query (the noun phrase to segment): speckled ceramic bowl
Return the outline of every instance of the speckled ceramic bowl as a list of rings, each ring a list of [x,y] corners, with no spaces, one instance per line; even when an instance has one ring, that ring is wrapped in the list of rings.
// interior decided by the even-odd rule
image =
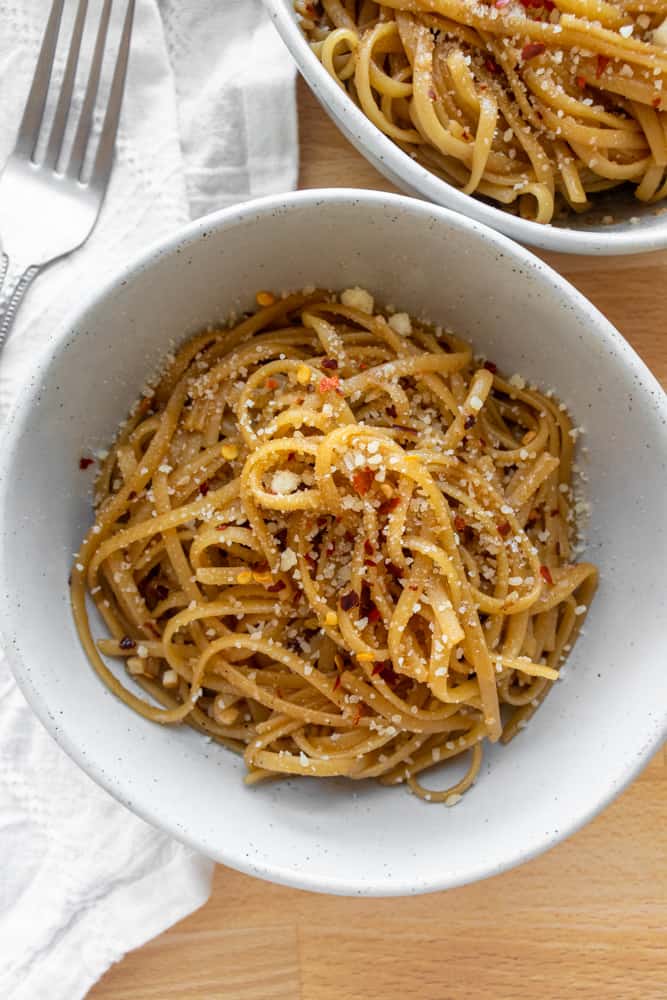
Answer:
[[[208,217],[149,250],[90,298],[52,339],[48,358],[36,373],[4,433],[0,463],[0,625],[17,679],[35,711],[58,742],[89,774],[132,810],[203,852],[242,871],[308,889],[339,893],[404,894],[445,888],[497,873],[550,847],[589,819],[631,780],[658,745],[666,725],[665,618],[667,407],[658,384],[616,331],[572,287],[525,250],[475,222],[416,200],[368,192],[328,191],[267,199]],[[510,746],[489,749],[476,785],[454,809],[425,804],[400,789],[335,780],[300,779],[248,788],[242,784],[243,762],[188,728],[160,727],[134,714],[101,684],[81,651],[69,610],[67,581],[72,555],[91,519],[90,492],[93,470],[79,471],[79,456],[107,443],[169,343],[252,303],[257,288],[299,288],[311,283],[340,288],[360,284],[394,305],[452,326],[506,370],[557,388],[586,430],[587,468],[593,510],[588,557],[601,566],[601,587],[565,675],[530,724]]]
[[[273,22],[314,94],[348,140],[386,177],[405,192],[462,213],[528,245],[566,253],[613,255],[639,253],[667,247],[667,202],[657,205],[648,205],[638,201],[629,189],[614,191],[596,199],[592,211],[581,216],[572,215],[551,225],[542,225],[520,218],[479,198],[465,194],[419,164],[380,131],[362,112],[330,76],[313,53],[298,24],[294,9],[294,0],[264,0]],[[615,220],[612,225],[602,221],[610,216]]]

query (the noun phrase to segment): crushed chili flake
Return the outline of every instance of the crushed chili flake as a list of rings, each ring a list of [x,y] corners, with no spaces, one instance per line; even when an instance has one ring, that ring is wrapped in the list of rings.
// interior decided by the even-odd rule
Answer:
[[[199,491],[202,496],[206,496],[209,491],[209,485],[208,481],[203,481],[199,487]]]
[[[323,376],[320,380],[318,387],[318,391],[322,394],[324,394],[331,390],[338,391],[340,383],[337,374],[330,377]]]
[[[358,606],[360,602],[359,596],[355,591],[351,591],[341,596],[340,605],[343,611],[348,611],[353,608]]]
[[[511,530],[511,526],[510,526],[509,522],[503,522],[497,526],[498,531],[502,538],[506,537],[510,534]]]
[[[337,675],[334,682],[333,687],[333,691],[335,691],[340,687],[341,681],[340,675]]]
[[[521,49],[521,57],[524,62],[529,61],[543,54],[546,50],[546,45],[541,42],[529,42]]]
[[[485,59],[484,65],[488,72],[494,75],[499,72],[499,67],[495,60],[489,57],[490,58]]]
[[[364,542],[364,550],[367,555],[370,556],[374,554],[374,548],[370,540],[366,539]]]
[[[401,579],[403,576],[403,570],[391,561],[385,561],[385,567],[390,574],[397,579]]]
[[[652,100],[652,104],[653,108],[658,109],[661,107],[661,97],[659,96],[655,96]]]
[[[484,369],[494,374],[497,372],[497,366],[494,362],[486,360],[483,366]]]
[[[582,76],[577,76],[576,79],[576,83],[580,90],[581,89],[585,89],[586,85],[586,81],[584,77]]]
[[[542,565],[540,567],[540,574],[544,581],[550,585],[553,585],[553,579],[549,567]]]
[[[363,580],[361,585],[360,602],[360,614],[362,617],[366,617],[371,609],[375,606],[370,595],[370,587],[367,581]]]
[[[86,470],[89,466],[93,464],[94,459],[86,457],[81,457],[79,461],[79,470]]]
[[[377,564],[376,563],[376,562],[370,559],[365,559],[363,565],[370,568],[375,568]]]
[[[462,533],[466,527],[466,523],[464,519],[459,515],[457,515],[454,520],[454,526],[457,532]]]
[[[265,382],[265,387],[270,390],[274,390],[278,388],[279,384],[278,380],[272,377],[268,377]]]
[[[475,417],[472,415],[468,415],[464,422],[464,429],[467,430],[471,429],[475,423]]]
[[[495,4],[493,5],[498,9],[502,9],[510,5],[511,0],[496,0]]]
[[[381,615],[379,609],[374,605],[368,612],[367,616],[369,623],[373,624],[380,620]]]
[[[386,414],[394,420],[397,416],[397,411],[395,406],[392,404],[384,409]]]
[[[608,65],[610,61],[609,57],[604,55],[598,54],[596,64],[596,78],[600,78],[604,72]]]
[[[338,367],[338,361],[335,359],[330,359],[328,358],[322,361],[322,367],[328,370],[336,370]]]
[[[428,96],[431,101],[436,101],[437,97],[436,93],[433,87],[430,87],[428,91]]]
[[[136,648],[136,641],[129,636],[125,635],[119,640],[119,645],[122,650],[128,650]]]
[[[285,588],[286,584],[283,580],[278,580],[273,584],[267,587],[267,592],[272,593],[276,593]]]
[[[382,515],[386,515],[392,511],[398,506],[400,502],[400,498],[394,497],[389,499],[382,503],[378,509],[378,514]]]
[[[367,466],[356,471],[353,475],[352,482],[355,492],[360,496],[365,496],[368,492],[375,478],[375,472]]]

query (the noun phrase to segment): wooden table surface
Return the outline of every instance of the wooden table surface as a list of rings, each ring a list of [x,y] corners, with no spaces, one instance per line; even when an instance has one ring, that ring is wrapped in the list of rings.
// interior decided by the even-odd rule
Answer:
[[[397,1000],[413,992],[417,1000],[635,1000],[666,1000],[667,991],[667,762],[664,748],[626,792],[591,824],[549,853],[511,872],[477,884],[439,894],[406,899],[366,900],[319,896],[264,883],[218,866],[211,899],[204,908],[115,965],[89,995],[90,1000],[351,1000]],[[628,258],[592,258],[543,255],[601,309],[625,335],[665,385],[667,381],[667,252]],[[300,82],[301,187],[349,186],[390,189],[390,185],[343,139]]]

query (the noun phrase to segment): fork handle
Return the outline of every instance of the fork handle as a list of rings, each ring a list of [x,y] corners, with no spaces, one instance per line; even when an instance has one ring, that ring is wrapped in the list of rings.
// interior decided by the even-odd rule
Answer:
[[[24,296],[40,269],[36,266],[32,266],[25,269],[9,292],[3,296],[3,300],[0,304],[0,355],[13,326],[19,308]],[[0,290],[8,270],[8,265],[3,268],[0,264]]]

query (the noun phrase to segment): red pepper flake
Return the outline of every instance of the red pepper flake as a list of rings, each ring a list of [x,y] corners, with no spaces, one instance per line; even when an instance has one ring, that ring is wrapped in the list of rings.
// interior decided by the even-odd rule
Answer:
[[[136,648],[136,641],[129,636],[125,635],[119,640],[119,645],[122,650],[128,650]]]
[[[374,554],[374,548],[370,540],[366,539],[364,542],[364,550],[366,555],[370,556]]]
[[[610,62],[610,58],[604,55],[599,54],[597,55],[596,70],[596,78],[600,78],[604,72]]]
[[[226,529],[231,526],[227,523],[221,523],[216,526],[216,530],[221,531],[226,530]]]
[[[435,90],[431,87],[428,91],[428,96],[431,101],[436,101],[437,97]]]
[[[317,558],[312,552],[308,552],[305,556],[306,561],[314,568],[317,564]]]
[[[339,688],[341,684],[341,680],[340,675],[337,675],[335,679],[333,687],[333,691],[335,691]]]
[[[369,467],[365,467],[356,471],[352,477],[352,482],[355,492],[360,496],[365,496],[368,492],[375,478],[375,472]]]
[[[464,429],[467,430],[471,429],[475,423],[475,417],[472,415],[468,415],[464,422]]]
[[[279,386],[279,381],[272,377],[266,378],[265,384],[266,388],[270,390],[276,390]]]
[[[330,556],[334,554],[335,550],[335,546],[332,542],[327,548],[325,551],[326,551],[326,555]]]
[[[367,370],[369,366],[368,365],[367,363],[363,361],[359,363],[359,370],[362,371]]]
[[[361,704],[359,704],[353,721],[353,726],[357,726],[361,718],[364,714],[364,706]]]
[[[402,680],[409,680],[404,677],[402,678],[394,672],[392,660],[388,659],[384,661],[375,661],[371,674],[371,676],[380,676],[386,683],[398,686]]]
[[[276,693],[278,697],[282,700],[284,697],[282,689],[280,687],[276,687]]]
[[[497,370],[497,366],[494,362],[490,361],[486,361],[483,366],[485,370],[489,371],[493,374],[496,374]]]
[[[402,579],[403,575],[403,570],[391,561],[385,561],[385,567],[392,576],[397,579]]]
[[[379,609],[375,606],[368,611],[367,617],[369,623],[373,624],[380,620],[381,615]]]
[[[546,45],[541,42],[529,42],[522,48],[521,57],[524,62],[529,61],[543,54],[546,50]]]
[[[348,611],[353,608],[358,606],[360,602],[359,596],[355,591],[351,591],[341,596],[340,605],[343,611]]]
[[[389,499],[382,503],[378,509],[378,514],[385,515],[393,511],[399,505],[400,501],[400,497],[394,497]]]
[[[267,592],[272,593],[276,593],[285,588],[286,584],[283,580],[280,580],[267,587]]]
[[[506,537],[510,534],[511,530],[511,526],[510,526],[509,522],[503,522],[497,526],[498,531],[502,538]]]
[[[209,485],[208,481],[203,481],[199,487],[199,491],[202,496],[206,496],[209,491]]]
[[[332,390],[338,391],[340,383],[337,374],[330,377],[323,376],[320,380],[318,387],[318,390],[322,395]]]
[[[363,565],[370,568],[375,568],[377,564],[376,563],[376,562],[370,559],[365,559]]]
[[[464,519],[459,515],[457,515],[454,520],[454,525],[455,529],[458,533],[462,533],[466,527],[466,523]]]
[[[585,89],[586,85],[586,81],[584,77],[580,75],[576,77],[576,83],[580,90],[581,89]]]
[[[553,586],[553,579],[549,568],[544,565],[540,565],[540,574],[546,583]]]
[[[396,419],[397,413],[395,406],[392,403],[390,406],[386,407],[385,411],[387,415],[393,419]]]
[[[81,457],[79,461],[79,470],[86,470],[89,466],[93,464],[94,459],[86,457]]]
[[[336,370],[338,367],[338,361],[335,359],[330,359],[328,358],[322,361],[322,367],[328,370]]]
[[[494,3],[495,8],[499,9],[503,9],[510,5],[511,0],[496,0],[495,5]]]
[[[494,75],[499,72],[499,67],[495,60],[489,57],[485,59],[484,65],[488,72]]]
[[[655,96],[652,100],[652,104],[653,108],[658,109],[660,109],[661,105],[661,97],[659,96]]]

